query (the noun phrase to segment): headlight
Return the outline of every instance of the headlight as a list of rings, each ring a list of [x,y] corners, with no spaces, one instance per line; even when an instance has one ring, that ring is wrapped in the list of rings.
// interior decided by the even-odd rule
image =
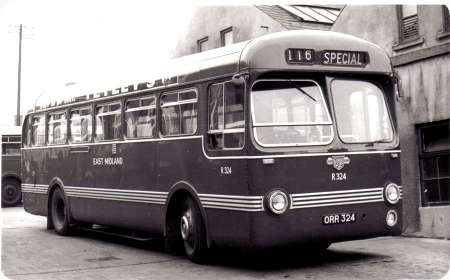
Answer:
[[[278,190],[270,193],[268,197],[268,204],[269,208],[273,213],[277,214],[281,214],[283,213],[287,210],[289,203],[288,196],[283,192]]]
[[[398,186],[394,183],[391,183],[387,185],[385,189],[385,197],[387,201],[391,204],[395,204],[399,201],[400,197],[400,190]]]
[[[386,219],[386,224],[390,227],[392,227],[396,225],[397,224],[398,216],[396,211],[394,210],[390,210],[387,212]]]

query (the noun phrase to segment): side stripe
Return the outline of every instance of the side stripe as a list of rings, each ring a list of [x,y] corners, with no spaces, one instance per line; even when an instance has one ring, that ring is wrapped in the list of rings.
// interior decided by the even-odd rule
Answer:
[[[333,191],[290,194],[290,209],[294,209],[357,204],[362,203],[367,203],[384,201],[384,188],[361,188],[363,189],[343,190]],[[131,190],[107,188],[96,188],[65,186],[64,191],[68,197],[130,202],[165,205],[168,197],[168,192],[153,191]],[[201,203],[204,208],[254,212],[260,211],[264,211],[264,196],[246,196],[234,195],[212,194],[198,194]],[[27,193],[43,194],[48,195],[48,186],[40,184],[30,184],[22,183],[22,192]],[[400,199],[402,199],[404,194],[400,185]]]

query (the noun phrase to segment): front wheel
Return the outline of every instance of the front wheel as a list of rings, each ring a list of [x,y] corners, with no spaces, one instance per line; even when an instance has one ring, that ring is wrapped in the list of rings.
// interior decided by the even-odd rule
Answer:
[[[21,201],[22,197],[21,190],[21,185],[19,181],[15,179],[11,179],[9,178],[2,181],[2,199],[1,203],[2,207],[8,207],[18,205]]]
[[[184,202],[181,216],[179,224],[181,233],[181,236],[183,240],[185,252],[188,258],[192,261],[196,263],[201,263],[205,261],[206,256],[208,248],[206,242],[206,232],[204,222],[199,208],[195,202],[191,198],[187,198]]]
[[[62,235],[67,235],[70,233],[69,214],[69,209],[65,199],[64,195],[58,187],[53,193],[51,199],[51,219],[55,230],[57,234]]]

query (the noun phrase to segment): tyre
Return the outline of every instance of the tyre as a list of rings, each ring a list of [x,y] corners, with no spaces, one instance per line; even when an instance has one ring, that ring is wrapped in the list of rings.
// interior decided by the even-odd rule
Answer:
[[[206,232],[204,222],[199,208],[192,198],[187,198],[183,204],[179,226],[184,246],[185,252],[188,258],[192,261],[196,263],[202,263],[205,261],[208,248],[206,242]]]
[[[53,193],[51,197],[51,204],[50,208],[51,212],[50,214],[53,227],[57,234],[62,235],[69,235],[70,231],[69,214],[70,216],[68,205],[63,193],[59,187]]]
[[[2,181],[2,201],[1,203],[2,207],[7,207],[14,206],[20,204],[21,200],[22,200],[21,185],[19,181],[15,179],[9,178]]]

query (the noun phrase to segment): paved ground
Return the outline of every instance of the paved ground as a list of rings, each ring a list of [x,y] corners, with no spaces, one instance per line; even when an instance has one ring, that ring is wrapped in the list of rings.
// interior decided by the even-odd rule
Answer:
[[[3,226],[2,235],[1,267],[4,274],[11,279],[225,279],[229,280],[236,279],[438,279],[443,277],[450,268],[450,241],[413,238],[382,238],[333,244],[327,251],[315,255],[307,252],[271,252],[266,255],[243,254],[238,252],[230,252],[216,251],[208,265],[197,265],[190,262],[183,257],[165,254],[158,241],[146,242],[131,241],[121,238],[112,238],[102,234],[80,231],[70,237],[61,237],[45,229],[45,218],[29,215],[20,207],[2,209]]]

